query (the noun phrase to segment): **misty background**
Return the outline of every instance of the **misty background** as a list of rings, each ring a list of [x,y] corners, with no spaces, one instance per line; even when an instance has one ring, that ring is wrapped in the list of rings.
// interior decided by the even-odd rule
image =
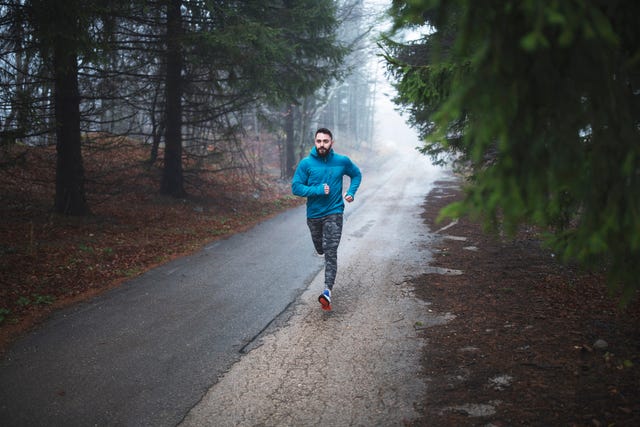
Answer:
[[[378,42],[392,24],[387,14],[388,2],[355,0],[327,1],[298,0],[289,2],[194,2],[178,0],[136,1],[104,4],[99,1],[48,2],[39,0],[15,1],[0,4],[2,62],[0,66],[0,139],[5,165],[15,165],[24,154],[19,147],[56,147],[54,211],[62,215],[85,216],[92,212],[91,198],[97,190],[85,154],[92,148],[116,152],[124,146],[138,145],[148,150],[147,164],[158,171],[158,193],[179,199],[199,191],[197,181],[207,174],[246,173],[258,187],[261,175],[268,173],[284,180],[290,179],[299,160],[307,154],[315,129],[322,126],[332,129],[341,148],[352,154],[358,153],[367,158],[391,149],[411,150],[420,143],[393,106],[394,90],[386,78],[386,67]]]

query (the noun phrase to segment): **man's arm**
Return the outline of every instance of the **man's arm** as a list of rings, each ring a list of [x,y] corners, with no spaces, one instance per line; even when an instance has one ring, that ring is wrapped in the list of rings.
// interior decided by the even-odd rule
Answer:
[[[346,173],[350,178],[350,185],[344,197],[347,202],[352,202],[359,187],[362,179],[362,174],[359,168],[351,161]]]
[[[294,176],[292,180],[292,192],[294,195],[302,197],[317,196],[326,194],[325,189],[325,184],[316,185],[312,186],[307,185],[309,173],[303,162],[301,162],[298,166],[295,172]]]

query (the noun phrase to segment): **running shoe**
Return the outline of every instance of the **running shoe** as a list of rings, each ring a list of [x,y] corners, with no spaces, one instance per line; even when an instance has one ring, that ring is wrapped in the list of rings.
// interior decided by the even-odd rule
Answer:
[[[325,289],[322,293],[318,298],[319,303],[320,302],[322,309],[326,311],[330,311],[332,309],[331,304],[331,292],[329,289]]]

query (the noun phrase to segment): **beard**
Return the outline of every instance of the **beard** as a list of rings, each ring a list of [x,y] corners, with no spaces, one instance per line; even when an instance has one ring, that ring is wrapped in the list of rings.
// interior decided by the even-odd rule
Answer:
[[[327,148],[321,147],[322,148],[317,148],[317,152],[320,157],[325,157],[327,156],[329,152],[331,147]]]

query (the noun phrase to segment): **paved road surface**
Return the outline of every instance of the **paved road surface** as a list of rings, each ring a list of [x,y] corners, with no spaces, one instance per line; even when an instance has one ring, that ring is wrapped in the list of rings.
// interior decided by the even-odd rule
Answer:
[[[381,172],[366,174],[356,201],[348,207],[339,258],[339,275],[334,293],[335,309],[330,313],[321,312],[315,299],[322,286],[322,260],[314,256],[302,208],[294,209],[230,239],[216,242],[194,255],[164,265],[92,301],[57,314],[41,328],[17,342],[0,363],[0,424],[4,426],[76,425],[173,426],[183,421],[188,425],[307,425],[321,423],[335,425],[390,425],[415,416],[413,405],[424,392],[424,385],[417,377],[421,344],[413,327],[417,322],[428,323],[427,310],[411,296],[405,279],[421,272],[430,255],[426,244],[430,238],[419,221],[420,206],[439,172],[429,166],[426,160],[414,156],[400,163],[389,162]]]

